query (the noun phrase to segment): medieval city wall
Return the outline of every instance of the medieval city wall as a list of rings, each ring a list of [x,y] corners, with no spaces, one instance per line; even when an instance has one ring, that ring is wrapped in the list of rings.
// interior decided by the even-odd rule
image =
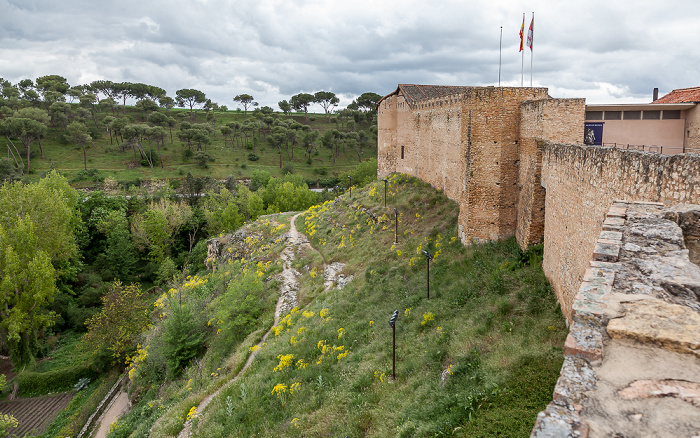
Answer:
[[[585,118],[585,99],[544,99],[540,100],[524,102],[521,107],[519,179],[519,192],[517,206],[516,238],[523,249],[542,240],[544,236],[545,202],[545,191],[541,184],[541,163],[544,141],[571,144],[583,144],[583,129]]]
[[[596,245],[608,209],[614,200],[661,202],[669,204],[689,203],[700,204],[700,155],[666,155],[592,146],[553,144],[544,144],[542,151],[542,173],[541,180],[546,192],[543,269],[555,291],[565,316],[570,320],[572,304]]]

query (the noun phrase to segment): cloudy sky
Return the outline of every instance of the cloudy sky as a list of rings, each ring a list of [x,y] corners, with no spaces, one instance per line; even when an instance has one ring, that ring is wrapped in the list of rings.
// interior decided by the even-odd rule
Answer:
[[[12,82],[52,74],[64,76],[72,86],[100,79],[146,83],[164,88],[172,96],[181,88],[198,88],[214,101],[234,109],[233,95],[251,93],[259,103],[278,109],[277,102],[300,92],[333,91],[341,98],[341,107],[367,90],[383,95],[393,91],[399,83],[454,85],[498,85],[499,37],[503,27],[501,85],[520,86],[522,58],[518,52],[522,13],[526,11],[526,30],[535,11],[533,86],[546,86],[553,97],[585,97],[589,103],[650,102],[653,88],[658,87],[662,95],[676,88],[700,86],[698,37],[700,33],[700,2],[693,0],[591,0],[587,1],[409,0],[119,0],[0,0],[0,76]],[[525,54],[525,85],[529,85],[530,51]]]

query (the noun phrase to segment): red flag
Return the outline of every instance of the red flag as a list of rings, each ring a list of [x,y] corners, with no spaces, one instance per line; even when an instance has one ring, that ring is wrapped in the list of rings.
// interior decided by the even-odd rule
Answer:
[[[524,47],[524,30],[525,14],[523,14],[523,20],[519,34],[520,38],[520,43],[519,52],[522,52]]]
[[[527,37],[527,41],[526,43],[529,48],[533,51],[533,42],[534,22],[534,13],[532,19],[528,32]]]

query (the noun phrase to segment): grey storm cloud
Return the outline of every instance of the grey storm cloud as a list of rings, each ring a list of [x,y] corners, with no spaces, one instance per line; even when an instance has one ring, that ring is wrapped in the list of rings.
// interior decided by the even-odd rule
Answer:
[[[672,89],[699,85],[693,53],[700,3],[677,0],[662,2],[648,0],[567,2],[536,0],[528,2],[488,0],[426,2],[415,0],[358,0],[350,3],[333,0],[169,0],[102,2],[91,0],[0,0],[0,76],[12,82],[57,73],[75,85],[101,79],[149,83],[166,89],[171,96],[180,88],[199,88],[212,100],[235,108],[232,97],[242,93],[252,94],[261,105],[277,106],[277,102],[299,92],[334,91],[345,105],[362,92],[390,93],[398,83],[461,85],[494,85],[498,84],[499,36],[503,27],[501,85],[520,86],[522,68],[525,73],[525,85],[529,85],[530,51],[523,60],[518,52],[518,35],[524,10],[526,31],[535,10],[535,49],[533,55],[533,85],[549,87],[555,97],[584,97],[593,102],[649,101],[652,87],[659,87],[663,93]]]

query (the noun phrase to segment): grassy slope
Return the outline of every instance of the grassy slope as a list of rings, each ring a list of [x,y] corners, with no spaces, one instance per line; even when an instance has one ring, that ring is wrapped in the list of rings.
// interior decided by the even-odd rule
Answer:
[[[110,139],[101,122],[107,114],[101,113],[97,116],[102,137],[94,139],[95,148],[87,144],[87,168],[100,170],[102,177],[109,176],[121,181],[139,179],[162,179],[181,178],[189,172],[195,176],[209,176],[220,179],[232,176],[239,178],[250,177],[255,169],[266,170],[274,176],[283,176],[279,166],[278,150],[267,145],[261,137],[254,150],[242,148],[241,141],[232,143],[224,140],[219,128],[230,122],[244,122],[243,112],[228,111],[217,113],[215,134],[206,150],[216,158],[207,169],[199,167],[192,159],[183,160],[182,153],[188,147],[177,139],[179,126],[173,129],[173,144],[168,136],[162,150],[165,169],[156,164],[156,168],[133,166],[134,158],[133,150],[120,151],[116,143],[110,144]],[[31,182],[37,180],[47,171],[55,167],[70,180],[83,170],[83,153],[80,147],[59,141],[63,131],[51,127],[42,143],[44,151],[44,159],[39,158],[39,145],[31,146],[36,155],[31,161],[32,173],[28,178]],[[341,150],[340,156],[334,164],[329,150],[319,145],[318,155],[312,155],[313,163],[309,165],[301,147],[294,148],[293,160],[289,160],[283,148],[283,165],[291,161],[295,172],[313,180],[338,175],[355,167],[359,161],[353,149]],[[330,121],[324,122],[323,116],[310,114],[310,120],[306,122],[302,113],[290,116],[300,123],[310,125],[312,129],[322,131],[338,127]],[[143,112],[127,106],[126,116],[136,123],[146,123]],[[363,159],[376,157],[376,146],[364,148],[362,155]],[[196,118],[195,123],[205,123],[204,113],[200,111]],[[261,158],[257,161],[250,161],[246,158],[252,151]],[[190,112],[184,110],[172,109],[170,115]],[[325,176],[317,173],[324,167],[329,173]],[[114,116],[123,117],[121,107]],[[88,127],[95,127],[91,120],[85,122]],[[289,117],[278,114],[279,118],[285,120]],[[188,117],[176,119],[190,121]],[[22,143],[15,141],[19,148]],[[360,128],[367,129],[364,123]]]
[[[299,294],[302,309],[289,315],[271,336],[246,374],[215,399],[200,419],[199,436],[432,436],[442,434],[462,436],[527,436],[537,413],[547,405],[557,378],[566,329],[553,294],[544,277],[536,253],[522,255],[513,240],[464,248],[456,237],[457,205],[418,180],[393,174],[389,184],[389,208],[383,209],[383,183],[378,182],[343,196],[339,203],[314,207],[296,222],[323,256],[310,251],[296,262],[302,274]],[[345,289],[322,292],[322,261],[347,263],[343,272],[355,278]],[[178,431],[186,413],[202,397],[189,397],[163,417],[172,427],[157,429],[153,436],[170,436]],[[357,210],[363,205],[383,217],[394,205],[401,211],[399,245],[393,245],[393,214],[378,225],[368,221],[368,215]],[[394,309],[400,310],[396,334],[397,349],[396,382],[391,379],[391,330],[387,323]],[[425,299],[425,260],[419,253],[426,248],[437,255],[431,265],[431,299]]]

